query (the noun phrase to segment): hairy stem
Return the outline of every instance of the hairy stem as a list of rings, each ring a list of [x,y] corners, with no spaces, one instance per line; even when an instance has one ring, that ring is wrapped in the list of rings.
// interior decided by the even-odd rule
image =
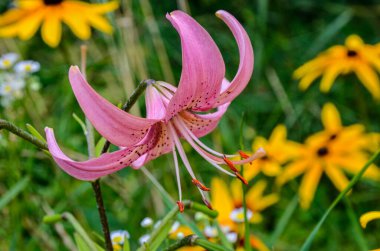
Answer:
[[[103,201],[102,192],[101,194],[100,180],[98,179],[91,183],[95,196],[98,210],[102,227],[103,234],[104,234],[106,250],[109,251],[113,251],[112,242],[110,236],[110,232],[108,222]]]
[[[33,144],[39,148],[43,150],[48,150],[47,145],[42,141],[38,139],[26,131],[18,127],[12,123],[8,121],[1,119],[0,120],[0,130],[4,129],[16,135]]]
[[[167,251],[173,251],[178,249],[182,247],[189,246],[193,246],[195,245],[195,241],[199,238],[197,235],[189,235],[187,236],[173,244],[166,249],[164,250]]]

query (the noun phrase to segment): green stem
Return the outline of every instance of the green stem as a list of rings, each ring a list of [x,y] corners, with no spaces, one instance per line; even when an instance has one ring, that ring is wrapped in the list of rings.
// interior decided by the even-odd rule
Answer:
[[[326,211],[320,220],[314,228],[302,246],[300,250],[305,251],[309,250],[310,247],[314,238],[325,221],[330,213],[335,207],[361,178],[365,172],[376,159],[380,154],[380,150],[378,150],[369,160],[362,168],[351,180],[347,186],[337,197]]]
[[[193,246],[195,245],[195,241],[199,238],[197,235],[189,235],[187,236],[173,244],[166,249],[164,250],[167,251],[173,251],[177,250],[182,247],[189,246]]]
[[[1,119],[0,120],[0,130],[4,129],[9,131],[14,134],[33,144],[39,148],[44,150],[48,150],[47,144],[40,140],[35,137],[26,131],[18,127],[12,123],[8,121]]]

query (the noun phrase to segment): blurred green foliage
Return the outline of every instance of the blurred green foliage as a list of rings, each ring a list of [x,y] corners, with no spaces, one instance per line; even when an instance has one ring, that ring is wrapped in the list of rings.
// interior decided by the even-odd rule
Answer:
[[[284,0],[270,1],[265,0],[249,1],[192,0],[188,2],[192,16],[208,30],[220,48],[225,59],[228,77],[233,77],[238,65],[237,48],[232,35],[223,23],[213,15],[217,9],[224,9],[232,13],[244,25],[250,36],[255,50],[255,70],[251,83],[233,103],[215,132],[202,139],[206,143],[226,152],[235,152],[239,147],[239,132],[235,129],[241,124],[242,114],[246,113],[246,127],[244,131],[244,143],[248,150],[255,135],[267,136],[278,123],[286,123],[290,139],[302,142],[308,135],[321,129],[320,110],[323,104],[328,101],[333,102],[342,114],[344,124],[363,123],[369,131],[380,131],[380,105],[374,102],[368,92],[350,75],[339,77],[331,92],[327,94],[320,93],[316,84],[305,92],[298,91],[298,83],[291,78],[294,70],[319,52],[335,44],[342,44],[349,34],[358,34],[368,43],[380,42],[380,4],[376,1],[308,1],[304,0],[288,1]],[[30,178],[27,186],[0,211],[0,250],[66,250],[53,227],[42,223],[42,217],[52,210],[58,213],[69,211],[75,215],[85,228],[101,233],[95,201],[89,183],[78,181],[61,171],[48,157],[33,146],[3,131],[2,136],[6,143],[0,145],[0,198],[26,177]],[[30,123],[42,133],[45,126],[53,127],[58,139],[70,156],[84,160],[87,149],[80,125],[71,117],[74,112],[84,118],[69,86],[67,74],[70,65],[80,64],[80,42],[65,28],[62,44],[56,49],[46,47],[38,36],[27,42],[10,39],[0,39],[0,52],[18,52],[24,57],[41,62],[41,70],[38,75],[43,86],[38,97],[27,96],[24,101],[16,103],[12,108],[0,110],[0,116],[11,121],[24,128],[26,123]],[[88,43],[88,81],[104,96],[115,104],[124,102],[130,94],[131,88],[144,78],[165,80],[164,70],[160,62],[161,55],[153,41],[155,35],[150,32],[146,16],[146,1],[131,1],[123,0],[120,11],[109,17],[118,28],[112,38],[96,32]],[[157,190],[142,172],[127,168],[115,174],[103,179],[103,193],[111,230],[128,229],[131,235],[131,250],[135,250],[138,244],[138,238],[146,232],[138,225],[146,215],[157,220],[165,214],[166,208]],[[380,209],[380,184],[363,180],[349,197],[350,204],[339,204],[316,237],[312,250],[360,250],[360,239],[357,232],[358,216],[367,211]],[[323,178],[310,210],[304,211],[297,207],[281,235],[273,245],[274,250],[298,250],[320,217],[338,193],[331,183]],[[165,18],[166,13],[178,8],[176,1],[150,1],[156,23],[160,30],[170,63],[164,67],[171,68],[177,82],[181,72],[181,53],[178,35]],[[279,220],[297,192],[299,181],[295,180],[282,190],[280,203],[264,212],[264,222],[251,229],[266,242],[270,241]],[[164,156],[146,166],[173,198],[177,197],[172,156]],[[213,175],[222,175],[211,168],[193,151],[189,151],[188,156],[194,167],[207,184]],[[370,248],[380,247],[380,222],[372,222],[363,233],[366,242]],[[186,173],[182,171],[185,197],[197,201],[201,199]],[[4,11],[9,1],[1,1],[0,10]],[[62,223],[69,234],[74,230],[66,223]],[[139,102],[140,111],[144,111],[144,102]],[[273,77],[278,77],[279,82],[273,82]],[[278,93],[278,88],[283,89],[285,93]],[[125,71],[128,63],[130,72]]]

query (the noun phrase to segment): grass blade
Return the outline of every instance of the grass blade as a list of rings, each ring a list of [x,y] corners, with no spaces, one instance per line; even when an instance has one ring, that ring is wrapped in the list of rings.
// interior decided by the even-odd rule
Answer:
[[[325,212],[320,220],[314,228],[303,244],[300,250],[301,251],[307,251],[309,250],[313,240],[330,213],[335,207],[344,197],[360,179],[368,168],[376,159],[380,154],[380,150],[378,150],[369,160],[363,167],[351,180],[348,185],[337,197],[330,206]]]
[[[10,189],[0,198],[0,210],[3,208],[13,199],[21,192],[26,188],[29,183],[30,179],[29,177],[25,177],[19,181]]]

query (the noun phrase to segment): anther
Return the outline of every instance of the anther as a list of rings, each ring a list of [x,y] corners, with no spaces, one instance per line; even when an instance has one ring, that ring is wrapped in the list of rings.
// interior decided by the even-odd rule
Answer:
[[[246,159],[249,158],[249,155],[244,152],[240,150],[238,152],[240,156],[242,159]]]
[[[232,161],[226,158],[226,156],[223,156],[223,159],[224,161],[228,166],[231,170],[231,171],[236,172],[238,172],[238,168],[237,170],[236,168],[232,162]]]
[[[235,172],[236,177],[242,182],[246,185],[248,185],[248,184],[247,180],[240,174],[241,173]]]
[[[203,201],[206,206],[211,210],[213,210],[213,208],[211,204],[207,199],[203,198]]]
[[[202,190],[205,191],[210,191],[210,189],[205,186],[199,181],[196,179],[192,179],[192,183]]]
[[[184,205],[181,201],[177,201],[177,205],[181,214],[182,213],[184,212]]]

